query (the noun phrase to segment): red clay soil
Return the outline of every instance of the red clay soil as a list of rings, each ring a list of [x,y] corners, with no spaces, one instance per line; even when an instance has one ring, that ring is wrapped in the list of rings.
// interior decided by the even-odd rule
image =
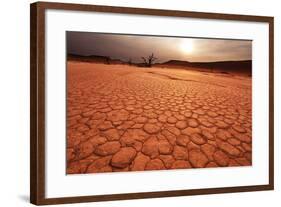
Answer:
[[[98,64],[94,63],[73,62],[69,61],[67,71],[67,173],[72,174],[102,172],[133,171],[216,167],[237,166],[249,166],[252,162],[252,122],[251,77],[242,77],[216,73],[208,73],[176,69],[139,68],[134,66]]]

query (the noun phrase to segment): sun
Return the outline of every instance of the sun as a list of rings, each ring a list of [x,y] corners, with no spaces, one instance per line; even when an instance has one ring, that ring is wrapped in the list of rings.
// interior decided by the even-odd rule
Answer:
[[[183,40],[180,44],[180,47],[181,51],[187,54],[191,54],[194,50],[194,45],[193,41],[194,40],[187,39]]]

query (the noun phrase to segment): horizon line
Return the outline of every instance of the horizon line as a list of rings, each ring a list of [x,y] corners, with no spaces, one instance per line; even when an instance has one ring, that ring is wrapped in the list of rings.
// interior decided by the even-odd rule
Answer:
[[[209,61],[200,61],[194,62],[186,60],[174,59],[169,59],[169,60],[162,62],[156,62],[152,65],[157,64],[161,64],[166,63],[170,61],[178,61],[192,63],[210,63],[227,62],[239,62],[252,61],[252,59],[245,59],[235,60],[231,59],[227,60]],[[93,54],[89,55],[84,55],[72,53],[67,53],[67,56],[72,55],[84,57],[89,57],[87,58],[94,57],[109,58],[111,60],[117,60],[121,61],[125,63],[129,63],[130,58],[128,58],[128,61],[124,61],[121,59],[117,59],[119,58],[114,59],[110,56],[96,55]],[[136,64],[143,63],[143,61],[139,61],[141,62],[130,62]]]

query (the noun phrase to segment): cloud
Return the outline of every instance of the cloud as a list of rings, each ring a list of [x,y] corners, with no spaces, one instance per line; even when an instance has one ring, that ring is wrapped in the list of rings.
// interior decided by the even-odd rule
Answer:
[[[125,60],[131,59],[136,62],[140,62],[142,56],[146,56],[153,53],[158,57],[158,61],[161,62],[174,59],[193,61],[209,61],[232,60],[243,60],[252,58],[251,49],[252,51],[252,42],[243,40],[229,40],[207,39],[192,38],[195,51],[188,55],[184,54],[179,47],[182,38],[178,37],[162,37],[150,36],[132,35],[110,34],[83,32],[67,32],[67,49],[68,53],[71,53],[83,55],[98,55],[109,56],[113,58]]]

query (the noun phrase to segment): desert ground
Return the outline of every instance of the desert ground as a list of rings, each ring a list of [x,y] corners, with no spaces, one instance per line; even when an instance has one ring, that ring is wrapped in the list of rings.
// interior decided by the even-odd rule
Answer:
[[[126,65],[113,65],[68,61],[67,66],[67,174],[125,171],[133,171],[175,169],[241,166],[249,166],[252,162],[252,110],[251,77],[219,73],[212,73],[180,69],[150,68],[144,68]]]

